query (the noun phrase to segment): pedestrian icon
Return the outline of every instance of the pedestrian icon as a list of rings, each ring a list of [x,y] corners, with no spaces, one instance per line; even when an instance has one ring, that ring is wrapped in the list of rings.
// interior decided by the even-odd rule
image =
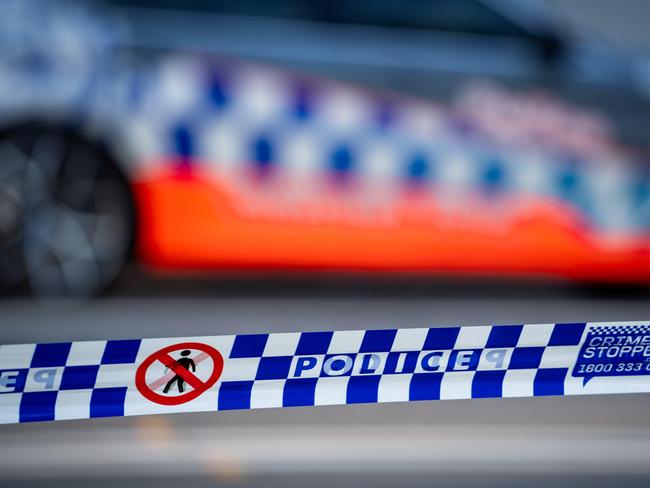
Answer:
[[[188,357],[192,352],[189,350],[184,350],[180,353],[182,357],[175,361],[175,365],[180,366],[184,368],[188,371],[196,372],[196,365],[192,358]],[[174,377],[168,382],[163,390],[163,393],[167,394],[172,386],[176,382],[177,384],[178,392],[183,394],[185,381],[177,372]],[[174,372],[176,372],[176,368],[173,368]],[[166,368],[166,370],[170,368]]]
[[[183,342],[165,347],[153,353],[142,362],[136,371],[135,382],[137,389],[144,397],[153,402],[163,405],[180,405],[191,401],[204,393],[215,385],[223,370],[224,362],[223,357],[219,351],[208,344],[196,342]],[[161,376],[162,370],[159,366],[164,366],[166,372]]]

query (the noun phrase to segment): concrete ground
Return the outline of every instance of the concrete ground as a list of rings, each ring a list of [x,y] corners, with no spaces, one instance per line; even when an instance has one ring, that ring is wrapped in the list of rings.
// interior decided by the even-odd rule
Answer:
[[[158,486],[295,486],[370,485],[378,487],[402,484],[417,486],[647,486],[650,481],[650,395],[498,399],[238,411],[0,426],[0,483],[7,486]],[[145,337],[164,337],[286,331],[399,327],[650,319],[650,300],[646,291],[632,290],[594,294],[562,285],[433,283],[420,280],[366,281],[345,279],[297,280],[222,279],[214,280],[153,280],[139,276],[124,279],[110,294],[88,303],[38,302],[18,295],[0,300],[0,343]]]

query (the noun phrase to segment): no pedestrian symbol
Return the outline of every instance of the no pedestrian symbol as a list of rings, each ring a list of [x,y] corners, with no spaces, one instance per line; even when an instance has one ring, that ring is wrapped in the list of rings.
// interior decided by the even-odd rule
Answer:
[[[224,362],[221,353],[216,349],[204,343],[192,342],[185,342],[165,347],[152,354],[141,363],[136,372],[135,384],[139,392],[146,398],[153,402],[164,405],[179,405],[195,399],[215,384],[222,372]],[[159,368],[158,362],[162,364],[167,372],[153,381],[147,382],[148,369],[154,365]],[[196,371],[202,363],[204,368],[208,366],[202,362],[206,359],[211,359],[212,365],[212,370],[208,378],[204,380],[197,375]],[[156,392],[164,385],[163,393]],[[178,395],[171,395],[173,390],[178,391]]]

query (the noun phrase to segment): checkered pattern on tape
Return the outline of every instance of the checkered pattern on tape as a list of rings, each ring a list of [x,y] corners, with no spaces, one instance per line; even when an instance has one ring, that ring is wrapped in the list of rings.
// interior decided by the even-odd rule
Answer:
[[[208,66],[185,57],[177,57],[163,63],[149,76],[140,101],[128,111],[129,123],[122,126],[133,153],[144,163],[179,156],[184,160],[210,165],[217,172],[248,170],[248,166],[270,168],[280,174],[311,173],[317,179],[325,175],[350,175],[369,185],[381,184],[398,189],[411,184],[433,188],[437,185],[488,190],[495,193],[512,191],[557,197],[581,209],[600,227],[618,229],[650,225],[650,217],[642,209],[650,197],[650,185],[622,163],[597,165],[529,151],[502,151],[453,127],[449,115],[436,107],[409,101],[384,99],[334,83],[298,81],[271,70],[244,66]]]
[[[403,329],[246,335],[235,336],[223,374],[218,385],[217,409],[250,408],[463,398],[556,395],[563,394],[568,367],[578,351],[585,324],[529,325]],[[4,422],[46,420],[124,415],[127,390],[132,388],[140,340],[5,346],[0,347],[0,368],[19,371],[17,393],[0,394]],[[497,348],[508,349],[507,369],[493,370],[479,366],[476,370],[429,372],[413,365],[413,357],[421,351],[444,351],[475,350],[481,352]],[[382,369],[366,375],[356,370],[351,374],[330,377],[317,373],[289,379],[292,363],[298,356],[329,357],[333,355],[353,356],[371,352],[382,358]],[[46,389],[32,376],[37,371],[51,371],[55,382]],[[395,366],[401,352],[406,359],[401,367]]]
[[[650,334],[650,324],[631,324],[629,325],[596,326],[589,329],[589,334],[598,336],[607,335],[639,335]]]
[[[228,363],[236,376],[223,378],[219,393],[219,409],[232,409],[334,404],[435,399],[560,395],[564,393],[564,381],[572,361],[577,355],[585,324],[553,324],[532,326],[457,327],[428,329],[397,329],[362,331],[314,332],[292,334],[237,336]],[[453,371],[427,372],[412,366],[409,372],[389,371],[390,356],[435,350],[483,350],[487,348],[511,348],[508,368],[499,370]],[[381,357],[384,369],[368,375],[348,374],[341,376],[324,376],[316,369],[303,377],[288,378],[296,357],[305,355],[326,358],[338,355],[355,357],[363,353],[374,353]]]
[[[141,340],[113,340],[106,341],[0,346],[0,369],[9,369],[18,371],[14,378],[16,392],[0,394],[3,415],[10,417],[0,419],[0,423],[13,422],[26,422],[42,420],[58,420],[70,418],[86,418],[123,415],[126,392],[134,373],[134,365]]]

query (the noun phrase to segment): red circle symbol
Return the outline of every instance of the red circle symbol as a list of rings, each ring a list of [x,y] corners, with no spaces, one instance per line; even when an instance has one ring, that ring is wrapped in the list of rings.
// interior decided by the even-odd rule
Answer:
[[[177,405],[189,402],[199,396],[216,383],[223,370],[224,361],[220,351],[206,344],[194,342],[185,342],[166,347],[150,355],[141,363],[136,372],[135,383],[138,390],[143,396],[153,402],[164,405]],[[158,393],[146,382],[146,373],[149,367],[156,361],[160,362],[192,387],[192,390],[180,395],[169,396]],[[170,352],[187,349],[200,351],[212,359],[213,369],[209,378],[205,382],[171,357]]]

